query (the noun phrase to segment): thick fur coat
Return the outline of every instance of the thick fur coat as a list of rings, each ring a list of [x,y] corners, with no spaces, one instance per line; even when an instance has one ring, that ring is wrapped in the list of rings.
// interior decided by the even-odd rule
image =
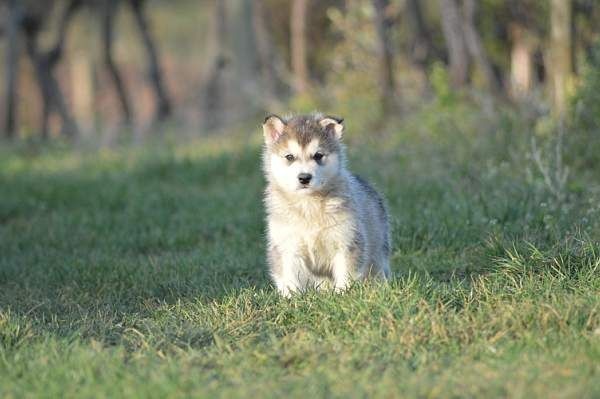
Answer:
[[[284,118],[273,116],[266,118],[263,128],[265,141],[263,156],[263,165],[267,183],[265,198],[268,232],[268,261],[272,278],[280,293],[288,297],[291,293],[313,288],[319,289],[330,287],[339,290],[346,289],[353,281],[371,278],[389,279],[390,234],[387,210],[381,196],[365,181],[347,170],[344,146],[341,141],[344,128],[340,119],[316,114]]]

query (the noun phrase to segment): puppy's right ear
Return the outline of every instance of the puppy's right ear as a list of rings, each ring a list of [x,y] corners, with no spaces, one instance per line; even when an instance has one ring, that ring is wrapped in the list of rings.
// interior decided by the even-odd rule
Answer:
[[[270,115],[265,118],[263,125],[263,131],[266,144],[271,144],[274,142],[283,134],[285,125],[281,118],[276,115]]]

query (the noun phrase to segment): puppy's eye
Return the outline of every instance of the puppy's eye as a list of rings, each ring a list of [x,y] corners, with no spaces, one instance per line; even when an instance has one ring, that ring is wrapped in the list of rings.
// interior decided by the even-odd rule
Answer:
[[[320,152],[316,152],[318,153],[315,153],[313,157],[315,161],[321,161],[324,156],[325,155]]]
[[[292,154],[288,154],[286,155],[285,156],[286,160],[290,161],[290,162],[294,161],[295,158],[294,157]]]

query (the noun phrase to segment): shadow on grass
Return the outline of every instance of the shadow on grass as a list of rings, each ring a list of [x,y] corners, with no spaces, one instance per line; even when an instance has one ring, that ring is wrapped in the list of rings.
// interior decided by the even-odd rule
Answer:
[[[263,184],[258,147],[245,151],[231,152],[200,159],[157,158],[138,163],[135,167],[101,172],[85,167],[68,171],[20,173],[0,176],[1,184],[7,194],[0,197],[0,308],[44,320],[84,317],[93,313],[120,314],[124,317],[130,312],[142,312],[151,303],[174,303],[180,300],[218,300],[236,290],[250,287],[265,288],[268,282],[264,260],[262,194]]]

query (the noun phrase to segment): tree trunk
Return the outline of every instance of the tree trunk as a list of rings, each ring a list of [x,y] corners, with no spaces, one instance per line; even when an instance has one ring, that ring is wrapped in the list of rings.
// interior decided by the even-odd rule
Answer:
[[[36,76],[42,97],[42,112],[41,135],[46,139],[49,135],[49,118],[52,111],[57,112],[62,120],[62,132],[68,136],[74,136],[78,134],[78,128],[67,106],[63,95],[58,83],[53,75],[54,59],[47,54],[41,54],[37,48],[37,34],[33,36],[29,35],[26,36],[28,54],[34,66]]]
[[[45,52],[40,51],[38,44],[38,38],[42,23],[43,14],[32,15],[25,17],[22,24],[25,35],[27,52],[34,66],[38,83],[42,97],[43,105],[41,131],[42,137],[47,137],[49,133],[49,119],[51,112],[56,111],[62,120],[62,133],[68,136],[76,136],[78,132],[77,124],[71,114],[58,83],[54,76],[54,69],[62,57],[68,28],[75,13],[82,4],[81,0],[71,0],[67,5],[61,16],[58,27],[59,31],[55,45],[49,50]]]
[[[531,90],[533,83],[533,63],[534,49],[532,41],[529,34],[524,26],[518,22],[510,23],[509,29],[509,33],[512,43],[511,48],[510,95],[515,99],[519,99],[527,95]]]
[[[568,86],[572,72],[571,29],[571,0],[551,0],[551,27],[550,50],[551,67],[550,70],[550,80],[553,96],[553,100],[554,110],[557,115],[561,116],[566,112],[567,102]]]
[[[259,64],[262,79],[263,97],[264,102],[268,105],[274,102],[277,96],[277,83],[278,77],[274,66],[275,58],[273,47],[269,32],[266,26],[265,10],[263,0],[253,0],[252,19],[253,30],[256,41],[256,49],[258,54]]]
[[[71,84],[71,106],[75,118],[78,122],[80,133],[88,134],[92,132],[95,125],[94,100],[94,85],[93,62],[86,52],[76,51],[70,54],[69,59],[69,77]]]
[[[391,19],[386,16],[386,12],[389,5],[389,0],[373,0],[373,4],[375,11],[375,25],[377,33],[377,39],[379,63],[379,79],[381,103],[384,115],[388,115],[397,110],[396,88],[396,84],[393,71],[393,66],[394,60],[390,35],[390,29],[392,24]]]
[[[467,47],[465,41],[463,30],[463,21],[456,0],[440,0],[441,21],[442,29],[448,51],[450,74],[451,81],[454,87],[462,87],[467,83],[469,66],[469,60]]]
[[[224,108],[225,86],[224,72],[228,65],[228,60],[226,55],[227,39],[227,15],[224,0],[212,0],[213,10],[213,18],[214,24],[210,38],[212,42],[212,46],[214,55],[207,74],[203,92],[203,116],[202,123],[204,128],[209,130],[214,129],[223,123],[224,115]]]
[[[292,71],[294,76],[294,86],[297,94],[306,94],[309,89],[309,78],[306,43],[306,28],[308,5],[309,0],[293,0],[291,8],[290,23],[291,33],[290,42]]]
[[[427,69],[433,55],[433,45],[430,33],[426,26],[422,12],[420,0],[407,0],[406,5],[406,12],[409,24],[413,33],[413,38],[411,46],[411,57],[415,65],[421,70],[423,74],[427,75]]]
[[[114,22],[117,16],[118,0],[105,0],[103,5],[102,26],[102,41],[104,60],[106,65],[117,95],[121,109],[124,122],[128,124],[132,122],[132,113],[130,103],[125,85],[118,67],[114,60],[113,54],[114,32]]]
[[[261,62],[259,54],[257,50],[257,40],[255,34],[253,17],[254,11],[254,0],[235,0],[229,2],[228,10],[230,17],[228,29],[230,39],[229,44],[232,57],[232,69],[235,73],[235,79],[231,79],[232,86],[237,86],[241,93],[237,96],[242,104],[240,104],[240,111],[245,114],[253,108],[257,110],[256,96],[262,93],[264,90],[259,77],[261,73]]]
[[[496,94],[500,93],[500,83],[497,78],[485,50],[479,34],[475,26],[476,0],[463,0],[463,28],[465,44],[469,53],[483,75],[489,90]]]
[[[18,103],[17,89],[19,74],[20,44],[19,27],[22,16],[22,10],[18,0],[10,0],[8,5],[9,9],[8,24],[6,33],[7,37],[6,63],[5,88],[5,123],[4,127],[6,135],[10,138],[16,135],[17,131]]]
[[[156,100],[155,120],[162,121],[171,114],[171,104],[163,83],[163,76],[159,64],[157,50],[152,36],[147,18],[144,9],[145,0],[130,0],[130,2],[138,28],[140,32],[147,55],[147,59],[150,79],[155,92]]]

